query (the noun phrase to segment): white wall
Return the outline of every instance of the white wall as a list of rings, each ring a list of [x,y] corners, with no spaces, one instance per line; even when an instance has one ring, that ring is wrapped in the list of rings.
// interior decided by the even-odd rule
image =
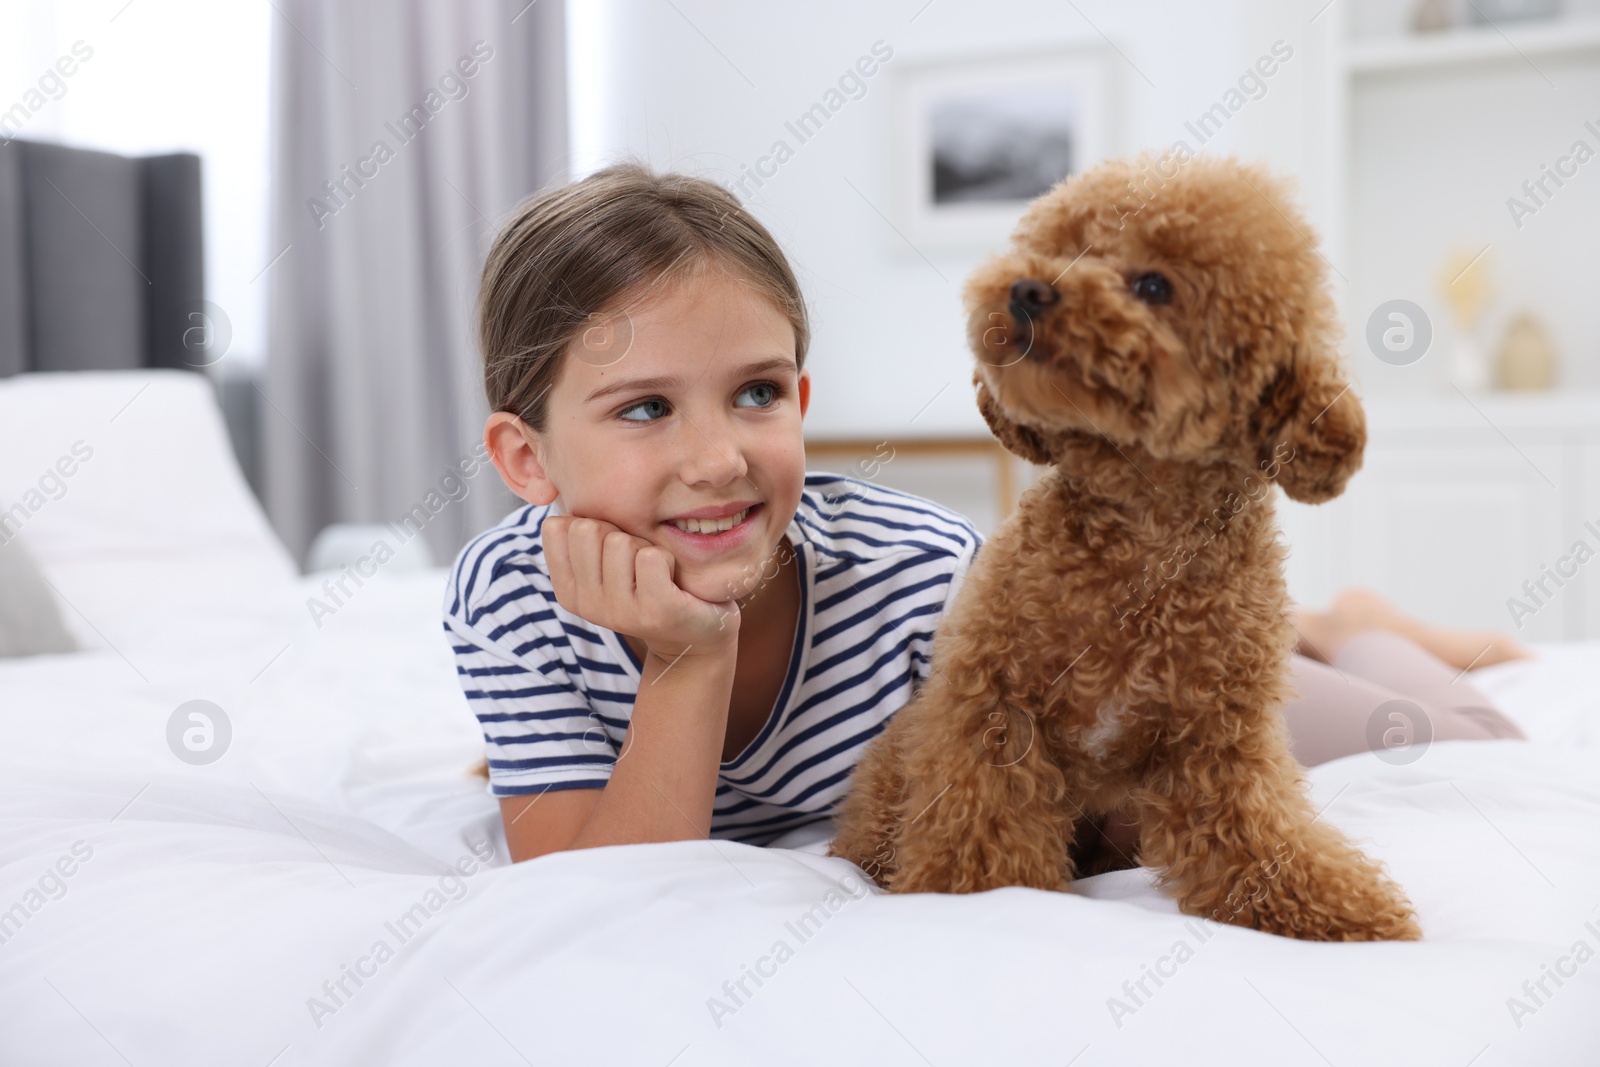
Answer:
[[[974,406],[959,289],[982,252],[913,251],[880,214],[890,216],[889,82],[898,67],[940,55],[1006,55],[1063,45],[1116,45],[1110,59],[1117,90],[1113,155],[1192,139],[1183,124],[1210,106],[1281,36],[1296,55],[1204,148],[1262,157],[1297,173],[1313,151],[1316,134],[1305,132],[1305,92],[1322,23],[1312,24],[1298,6],[1255,0],[1201,3],[1164,0],[1133,4],[1079,0],[1075,7],[1056,0],[908,0],[894,3],[833,0],[781,6],[695,0],[576,0],[569,9],[574,177],[627,154],[729,183],[785,134],[784,123],[809,108],[878,39],[893,49],[893,58],[869,81],[865,97],[848,103],[748,201],[782,243],[801,277],[816,323],[809,364],[815,382],[807,432],[812,436],[897,437],[987,432]]]

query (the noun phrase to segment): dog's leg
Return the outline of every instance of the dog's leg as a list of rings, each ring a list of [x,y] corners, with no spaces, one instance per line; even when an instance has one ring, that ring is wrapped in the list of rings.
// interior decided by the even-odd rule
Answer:
[[[942,706],[953,699],[945,687],[933,684],[902,745],[906,796],[899,810],[902,821],[887,884],[891,892],[979,892],[1007,885],[1059,890],[1073,877],[1068,853],[1075,825],[1064,799],[1064,776],[1050,760],[1047,744],[1030,715],[1000,702],[973,709]],[[915,736],[923,725],[937,736],[933,739]],[[950,737],[951,725],[969,724]]]
[[[1336,829],[1316,815],[1305,793],[1300,772],[1277,731],[1264,730],[1235,740],[1173,744],[1159,769],[1133,795],[1142,821],[1141,861],[1158,870],[1185,913],[1300,939],[1330,941],[1415,940],[1422,936],[1408,901],[1379,865],[1359,851]]]
[[[913,702],[901,710],[880,735],[871,742],[853,771],[848,792],[835,817],[836,834],[827,854],[844,858],[856,864],[880,886],[886,886],[889,874],[895,869],[895,850],[904,783],[900,770],[899,735]]]

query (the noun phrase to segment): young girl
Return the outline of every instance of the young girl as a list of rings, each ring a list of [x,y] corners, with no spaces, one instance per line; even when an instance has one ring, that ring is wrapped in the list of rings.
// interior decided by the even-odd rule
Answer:
[[[833,813],[864,748],[927,677],[934,630],[983,541],[967,519],[934,503],[848,477],[806,473],[801,424],[809,399],[807,312],[792,271],[770,234],[717,184],[626,163],[527,201],[496,239],[483,272],[479,327],[490,412],[484,438],[498,472],[524,506],[467,545],[454,564],[443,615],[467,698],[485,731],[491,792],[498,797],[513,861],[577,847],[715,837],[763,844]],[[1367,712],[1389,691],[1372,687],[1323,695],[1339,711],[1302,707],[1289,721],[1356,723],[1313,745],[1322,759],[1364,749]],[[1435,739],[1457,727],[1450,702],[1489,707],[1468,685],[1428,692]],[[1329,615],[1318,635],[1331,647],[1357,643],[1337,625]],[[1510,726],[1497,717],[1490,730],[1469,717],[1465,736],[1489,736]]]

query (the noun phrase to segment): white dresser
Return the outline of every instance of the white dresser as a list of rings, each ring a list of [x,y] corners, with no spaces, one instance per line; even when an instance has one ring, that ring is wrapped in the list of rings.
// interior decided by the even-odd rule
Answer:
[[[1444,624],[1502,629],[1526,640],[1600,639],[1600,391],[1564,391],[1545,394],[1460,394],[1453,391],[1440,396],[1366,399],[1370,438],[1363,467],[1340,498],[1320,506],[1299,505],[1280,497],[1279,522],[1291,555],[1288,579],[1292,596],[1309,606],[1324,607],[1338,589],[1348,585],[1371,586],[1417,616]]]

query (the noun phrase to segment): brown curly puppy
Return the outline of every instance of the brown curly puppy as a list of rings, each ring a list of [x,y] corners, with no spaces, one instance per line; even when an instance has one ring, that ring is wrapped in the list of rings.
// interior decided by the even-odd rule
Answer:
[[[1233,159],[1142,155],[1071,177],[1029,207],[1008,249],[978,269],[964,288],[979,407],[998,439],[1030,462],[1051,465],[980,553],[935,636],[932,677],[863,755],[830,852],[856,862],[891,892],[973,892],[1011,885],[1056,890],[1081,873],[1072,851],[1108,812],[1126,811],[1140,826],[1139,862],[1154,869],[1188,914],[1318,941],[1419,938],[1409,903],[1384,872],[1313,811],[1278,710],[1291,695],[1287,661],[1295,646],[1273,516],[1272,483],[1300,502],[1332,499],[1361,464],[1366,420],[1338,365],[1339,327],[1310,231],[1278,179]]]

